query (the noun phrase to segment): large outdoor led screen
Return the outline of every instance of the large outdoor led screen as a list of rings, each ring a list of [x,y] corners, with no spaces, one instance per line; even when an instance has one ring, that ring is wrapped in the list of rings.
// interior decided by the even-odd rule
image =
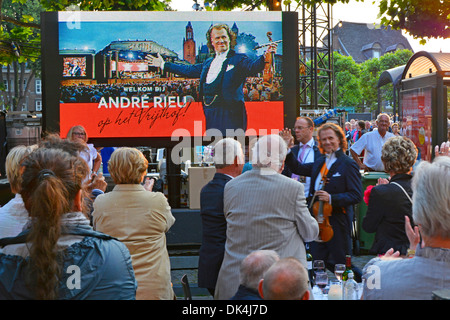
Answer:
[[[247,136],[262,135],[281,129],[295,120],[297,100],[298,50],[296,13],[268,12],[75,12],[43,13],[43,37],[44,129],[58,131],[64,136],[72,125],[84,125],[90,138],[98,144],[115,139],[130,142],[170,138],[174,135],[195,137],[224,133],[227,128],[237,133],[245,132]],[[214,51],[221,47],[207,42],[211,37],[210,27],[225,23],[229,52],[219,63],[213,63]],[[265,55],[269,43],[277,43],[276,52]],[[161,59],[165,62],[163,68],[151,65],[151,59]],[[86,57],[91,57],[92,70],[85,67]],[[225,28],[216,28],[217,33]]]

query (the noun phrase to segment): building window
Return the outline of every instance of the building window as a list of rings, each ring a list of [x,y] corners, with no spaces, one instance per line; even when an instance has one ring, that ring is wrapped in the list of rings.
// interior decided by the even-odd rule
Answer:
[[[381,54],[381,48],[380,44],[376,43],[375,43],[372,48],[372,57],[375,58],[380,58]]]
[[[27,105],[25,102],[22,106],[21,111],[27,111]]]
[[[35,90],[36,94],[42,94],[42,83],[40,79],[36,79],[35,84]]]
[[[42,111],[42,100],[36,100],[35,103],[35,110],[38,111]]]

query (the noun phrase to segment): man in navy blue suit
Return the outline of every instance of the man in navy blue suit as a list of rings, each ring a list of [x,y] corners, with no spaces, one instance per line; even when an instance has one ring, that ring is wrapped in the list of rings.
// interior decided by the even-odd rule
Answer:
[[[214,295],[215,286],[224,255],[226,238],[226,231],[227,223],[224,215],[223,202],[224,189],[227,182],[241,174],[245,159],[241,144],[237,141],[231,138],[226,138],[218,141],[214,148],[214,160],[216,172],[212,180],[203,187],[200,194],[200,212],[202,223],[202,242],[199,254],[198,279],[198,286],[202,288],[207,288],[211,295]]]
[[[160,67],[166,71],[192,78],[200,78],[200,95],[202,99],[206,125],[206,130],[213,129],[220,130],[222,136],[229,136],[226,130],[231,129],[230,134],[238,129],[247,130],[247,114],[244,101],[243,86],[248,76],[254,76],[263,71],[268,55],[276,52],[276,44],[268,46],[266,53],[255,60],[251,60],[247,55],[235,52],[233,48],[236,43],[236,36],[227,24],[218,24],[210,27],[207,33],[207,44],[210,50],[214,50],[215,56],[206,60],[204,63],[192,65],[184,65],[167,62],[158,54],[157,58],[148,54],[147,59],[150,66]]]
[[[318,240],[311,243],[311,250],[314,260],[324,260],[328,269],[334,273],[334,264],[345,264],[347,255],[351,255],[352,242],[351,237],[351,231],[354,213],[353,206],[362,200],[362,185],[359,167],[356,162],[345,154],[347,143],[344,132],[338,125],[331,123],[325,123],[318,129],[318,136],[323,155],[312,163],[302,164],[291,153],[287,155],[285,165],[294,173],[311,177],[311,181],[308,198],[311,207],[312,202],[318,200],[332,204],[332,214],[329,221],[333,229],[333,236],[330,241],[325,242]],[[281,134],[288,142],[291,138],[285,137],[290,133],[285,130]],[[323,187],[322,171],[325,178],[325,186]],[[360,276],[359,272],[355,272],[356,277]]]
[[[312,119],[308,117],[297,117],[294,127],[295,139],[300,143],[292,147],[288,152],[293,154],[296,159],[301,163],[310,163],[314,161],[322,156],[317,143],[313,137],[314,127],[314,123]],[[305,190],[305,197],[307,198],[309,193],[310,177],[299,176],[291,172],[289,168],[286,165],[282,173],[284,175],[292,178],[304,184]]]

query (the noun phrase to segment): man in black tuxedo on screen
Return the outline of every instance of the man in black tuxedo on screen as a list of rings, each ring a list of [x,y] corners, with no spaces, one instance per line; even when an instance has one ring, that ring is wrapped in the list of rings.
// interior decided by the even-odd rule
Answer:
[[[206,130],[211,129],[220,130],[222,136],[227,136],[226,129],[236,130],[240,129],[247,130],[247,114],[244,101],[243,86],[248,76],[254,76],[263,71],[268,56],[276,51],[276,44],[270,45],[264,54],[254,60],[250,59],[247,55],[235,52],[233,48],[236,43],[236,34],[225,24],[217,24],[210,27],[207,33],[207,44],[210,50],[215,53],[215,57],[207,59],[204,63],[192,65],[184,65],[167,62],[159,55],[155,57],[149,54],[146,58],[151,66],[158,67],[166,71],[192,78],[200,78],[200,95],[202,99],[206,125]]]

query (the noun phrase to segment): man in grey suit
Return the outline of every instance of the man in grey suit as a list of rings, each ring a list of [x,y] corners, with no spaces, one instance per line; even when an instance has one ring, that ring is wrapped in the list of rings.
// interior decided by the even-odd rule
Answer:
[[[230,299],[239,287],[239,270],[241,262],[247,255],[256,250],[274,250],[279,254],[280,258],[295,257],[307,268],[304,242],[315,241],[319,232],[317,221],[310,214],[306,203],[303,185],[281,174],[287,151],[287,145],[279,135],[269,135],[260,138],[253,149],[253,169],[237,177],[226,184],[224,194],[224,212],[227,223],[227,237],[225,247],[225,254],[216,285],[215,299],[224,300]]]

